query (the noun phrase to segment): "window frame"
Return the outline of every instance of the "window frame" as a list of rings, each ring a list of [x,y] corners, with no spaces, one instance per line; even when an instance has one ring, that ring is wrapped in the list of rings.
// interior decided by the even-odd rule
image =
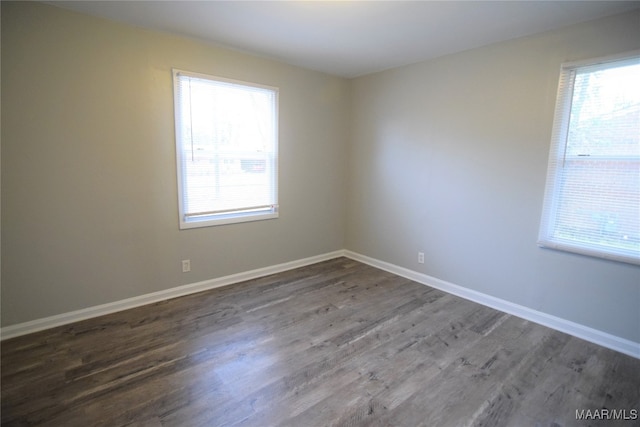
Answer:
[[[553,249],[632,264],[640,265],[640,254],[633,250],[626,250],[612,246],[582,242],[576,239],[562,238],[554,235],[554,231],[560,198],[562,171],[563,165],[567,160],[587,162],[597,160],[628,161],[640,161],[640,156],[628,156],[624,157],[600,155],[591,156],[577,155],[570,156],[566,153],[573,97],[575,86],[575,75],[577,70],[602,68],[608,64],[624,62],[635,63],[640,63],[640,50],[635,50],[630,52],[604,57],[581,61],[562,63],[558,86],[550,148],[543,206],[538,238],[538,246]]]
[[[279,105],[279,88],[277,87],[184,70],[173,67],[172,71],[174,106],[174,117],[177,178],[179,225],[179,229],[186,229],[215,226],[238,223],[274,219],[279,217],[278,191],[279,184],[278,161],[279,135],[278,127]],[[273,203],[256,209],[241,209],[225,212],[199,215],[189,214],[186,208],[186,173],[184,162],[182,145],[180,108],[181,104],[179,94],[180,75],[222,83],[266,90],[273,92],[273,150],[269,153],[272,157],[272,165],[270,177],[273,197]]]

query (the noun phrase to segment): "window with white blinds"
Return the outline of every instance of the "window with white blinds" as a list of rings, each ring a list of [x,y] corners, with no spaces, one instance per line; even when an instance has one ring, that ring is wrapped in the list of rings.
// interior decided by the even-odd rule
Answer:
[[[173,70],[177,161],[179,200],[180,228],[190,228],[274,218],[278,217],[277,176],[277,126],[278,92],[277,88],[177,70]]]
[[[544,203],[539,239],[541,246],[626,262],[640,265],[640,51],[620,57],[608,58],[577,64],[564,64],[561,70],[549,161]]]

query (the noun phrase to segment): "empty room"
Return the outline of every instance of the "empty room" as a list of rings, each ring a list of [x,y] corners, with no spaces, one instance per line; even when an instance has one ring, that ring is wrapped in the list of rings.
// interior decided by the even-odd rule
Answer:
[[[3,426],[640,426],[640,1],[415,1],[246,2],[186,1],[1,1],[1,422]]]

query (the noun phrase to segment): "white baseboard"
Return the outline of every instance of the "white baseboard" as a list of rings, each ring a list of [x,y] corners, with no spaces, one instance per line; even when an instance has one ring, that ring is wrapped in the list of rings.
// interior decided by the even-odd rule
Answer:
[[[640,359],[640,343],[626,339],[589,327],[498,298],[463,287],[411,270],[350,251],[344,250],[344,256],[437,289],[498,310],[542,325],[568,334],[636,358]]]
[[[174,298],[208,290],[265,276],[344,256],[344,250],[336,251],[276,265],[185,285],[96,306],[9,326],[0,329],[0,340],[3,340],[91,318]]]
[[[333,252],[240,273],[180,286],[156,292],[62,314],[0,328],[0,340],[3,340],[75,322],[181,296],[187,295],[269,275],[344,256],[437,289],[498,310],[551,328],[611,349],[640,359],[640,343],[635,342],[561,318],[444,281],[431,276],[347,250],[339,250]]]

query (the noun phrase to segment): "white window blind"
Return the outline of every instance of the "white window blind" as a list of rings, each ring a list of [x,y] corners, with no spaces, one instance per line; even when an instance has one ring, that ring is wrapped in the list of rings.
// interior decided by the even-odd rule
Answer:
[[[181,228],[188,228],[274,218],[278,216],[277,181],[277,119],[278,89],[274,88],[178,70],[173,70],[180,223]]]
[[[626,262],[640,264],[640,55],[636,52],[624,57],[596,60],[589,63],[563,65],[559,85],[539,241],[541,246]]]

